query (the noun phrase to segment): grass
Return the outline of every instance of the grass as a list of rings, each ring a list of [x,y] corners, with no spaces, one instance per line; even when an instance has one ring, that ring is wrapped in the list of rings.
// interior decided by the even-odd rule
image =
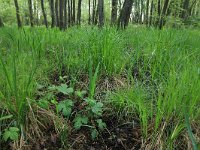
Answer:
[[[3,119],[8,115],[14,115],[6,120],[0,119],[1,131],[1,135],[6,128],[14,126],[19,128],[24,140],[28,131],[25,127],[31,111],[36,111],[31,109],[38,100],[38,96],[41,91],[37,89],[38,84],[46,87],[64,82],[73,87],[82,90],[87,90],[90,97],[98,98],[96,93],[105,93],[105,95],[101,100],[104,104],[105,114],[115,115],[121,123],[131,122],[138,120],[142,135],[140,147],[154,149],[164,148],[169,149],[178,149],[185,145],[182,149],[187,149],[196,143],[200,143],[200,128],[195,125],[200,123],[200,93],[199,89],[200,85],[200,30],[185,30],[165,29],[161,31],[155,29],[138,27],[130,27],[124,31],[114,29],[116,28],[106,27],[100,30],[95,27],[70,28],[65,32],[61,32],[57,29],[31,28],[25,28],[20,30],[5,27],[0,29],[0,91],[0,111]],[[107,85],[109,84],[112,88],[106,88],[102,89],[100,82]],[[117,82],[121,82],[120,86],[115,86]],[[113,110],[117,110],[118,114],[113,114]],[[45,87],[42,92],[45,96]],[[5,122],[5,126],[1,125]]]

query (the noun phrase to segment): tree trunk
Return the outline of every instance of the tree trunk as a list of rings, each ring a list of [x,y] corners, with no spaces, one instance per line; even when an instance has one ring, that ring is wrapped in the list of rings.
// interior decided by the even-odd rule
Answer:
[[[31,27],[35,26],[34,25],[33,19],[34,21],[33,17],[33,13],[32,4],[32,0],[28,0],[29,11],[29,15]]]
[[[103,27],[104,23],[104,0],[98,0],[98,11],[99,23],[99,27]]]
[[[22,26],[21,19],[20,18],[20,14],[18,2],[17,0],[14,0],[16,11],[16,15],[18,27],[21,28]]]
[[[78,5],[77,18],[77,25],[80,25],[81,23],[81,4],[82,0],[78,0]]]
[[[150,15],[149,22],[149,26],[153,25],[152,24],[153,14],[154,5],[153,0],[151,2]]]
[[[75,24],[75,20],[76,18],[75,17],[76,13],[75,9],[76,11],[75,4],[75,0],[72,0],[72,12],[73,10],[72,15],[72,20],[73,26]]]
[[[170,1],[171,0],[165,0],[164,5],[162,11],[162,12],[159,23],[159,29],[163,29],[161,28],[163,27],[165,23],[165,19],[167,11]]]
[[[88,3],[89,7],[88,14],[89,15],[88,19],[88,23],[90,26],[91,22],[91,11],[90,13],[91,7],[91,0],[89,0]]]
[[[4,24],[2,19],[0,15],[0,27],[4,27]]]
[[[67,27],[67,0],[64,0],[64,29],[68,28]]]
[[[182,8],[181,17],[184,21],[186,21],[189,15],[189,5],[190,1],[188,0],[184,0]]]
[[[44,23],[46,27],[47,29],[48,27],[47,18],[44,7],[44,0],[41,0],[41,6],[44,19]]]
[[[120,15],[118,19],[118,28],[123,28],[125,29],[128,25],[130,17],[130,16],[132,9],[133,4],[133,0],[125,0],[123,6],[122,11],[121,9]]]
[[[111,25],[115,25],[117,20],[117,14],[118,8],[117,10],[118,4],[118,0],[112,0],[112,5],[111,18]]]
[[[149,0],[147,0],[146,3],[146,16],[145,14],[146,18],[145,16],[145,22],[148,27],[149,19]]]
[[[60,19],[59,26],[60,30],[64,29],[63,28],[63,0],[59,0],[59,21]]]
[[[50,9],[52,22],[51,23],[51,24],[52,29],[55,25],[55,17],[54,4],[54,0],[50,0]]]
[[[71,4],[70,6],[71,2],[72,1],[68,0],[68,26],[71,26],[71,6],[70,8]]]
[[[95,24],[96,12],[96,0],[93,0],[93,8],[92,19],[92,23]]]
[[[59,27],[59,21],[60,23],[59,18],[58,5],[58,0],[56,0],[55,3],[55,7],[56,21],[56,26]]]

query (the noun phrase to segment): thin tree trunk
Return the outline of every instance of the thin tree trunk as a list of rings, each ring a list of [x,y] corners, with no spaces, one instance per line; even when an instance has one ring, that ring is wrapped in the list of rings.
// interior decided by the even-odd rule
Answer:
[[[111,18],[111,25],[115,25],[117,20],[117,14],[118,8],[117,10],[118,6],[118,0],[112,0],[112,5]]]
[[[91,0],[89,0],[88,3],[89,7],[88,14],[89,15],[88,19],[88,23],[90,26],[91,22],[91,10],[90,12],[91,8]]]
[[[122,11],[121,9],[120,15],[118,21],[118,28],[123,28],[125,29],[128,25],[130,17],[130,16],[132,9],[133,4],[133,0],[125,0],[123,6]]]
[[[14,0],[16,11],[17,24],[20,29],[22,26],[22,22],[21,21],[19,8],[18,1],[16,0]]]
[[[70,8],[71,4],[70,6],[71,2],[72,1],[68,0],[68,26],[71,26],[71,6]]]
[[[68,28],[67,27],[67,0],[64,0],[64,29]]]
[[[72,16],[73,26],[75,23],[75,18],[76,20],[75,15],[76,15],[75,6],[75,0],[72,0],[72,9],[73,13],[72,11]]]
[[[99,27],[103,27],[104,23],[104,0],[98,0],[98,11],[99,23]]]
[[[59,0],[59,21],[60,19],[59,26],[60,30],[64,29],[63,28],[63,0]]]
[[[58,6],[59,8],[58,4],[58,0],[56,0],[55,3],[55,7],[56,21],[56,26],[59,27],[59,21],[60,23],[59,18]]]
[[[153,12],[154,5],[153,0],[151,2],[150,14],[149,25],[150,27],[152,24]]]
[[[165,23],[165,19],[168,7],[170,2],[169,1],[171,0],[165,0],[164,5],[162,11],[162,12],[159,23],[159,29],[163,29],[161,28],[163,27]]]
[[[48,28],[47,17],[45,11],[44,4],[44,0],[41,0],[41,6],[44,19],[44,23],[46,27],[47,28]]]
[[[51,24],[52,29],[55,25],[55,17],[54,4],[54,0],[50,0],[50,9],[52,22],[51,23]]]
[[[148,27],[149,19],[149,0],[147,0],[146,3],[146,16],[145,14],[146,18],[145,16],[145,22]]]
[[[93,0],[93,8],[92,19],[92,23],[95,24],[96,12],[96,0]]]
[[[34,25],[33,20],[34,20],[33,17],[33,13],[32,4],[32,0],[28,0],[29,11],[29,15],[31,27],[35,26]]]
[[[78,5],[77,18],[77,25],[80,25],[81,23],[81,4],[82,0],[78,0]]]

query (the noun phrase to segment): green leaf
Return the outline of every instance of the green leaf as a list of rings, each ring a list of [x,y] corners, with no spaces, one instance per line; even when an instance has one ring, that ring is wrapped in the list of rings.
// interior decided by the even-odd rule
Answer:
[[[77,91],[75,92],[76,96],[77,96],[81,98],[85,97],[83,96],[88,92],[84,91]]]
[[[66,84],[61,84],[61,85],[56,87],[56,88],[58,91],[59,92],[64,93],[62,94],[68,95],[72,93],[73,93],[73,88],[68,88]]]
[[[15,127],[10,127],[9,129],[5,129],[3,136],[3,138],[6,142],[9,138],[12,140],[18,140],[19,134],[18,135],[19,129]]]
[[[103,112],[102,107],[103,107],[103,103],[99,102],[95,104],[92,108],[92,112],[97,115],[100,116],[101,116]]]
[[[98,134],[98,131],[95,129],[93,129],[91,133],[91,136],[93,140],[97,138]]]
[[[97,119],[96,121],[98,124],[99,129],[102,130],[106,128],[106,123],[103,122],[102,119]]]
[[[4,116],[0,118],[0,121],[12,118],[14,116],[12,115],[6,115],[8,116]]]
[[[62,112],[63,115],[67,117],[68,116],[70,115],[72,110],[72,106],[74,105],[72,101],[73,100],[67,100],[60,102],[57,107],[58,112]]]
[[[74,120],[75,124],[74,122],[74,127],[76,130],[80,129],[82,125],[87,124],[88,124],[88,117],[84,116],[82,116],[78,115]]]
[[[41,99],[43,100],[39,100],[38,105],[40,107],[44,109],[48,109],[49,107],[49,102],[45,99]]]

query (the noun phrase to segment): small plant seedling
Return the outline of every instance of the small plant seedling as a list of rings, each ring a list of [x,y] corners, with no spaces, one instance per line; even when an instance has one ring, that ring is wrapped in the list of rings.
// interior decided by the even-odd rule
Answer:
[[[57,108],[58,112],[62,112],[63,116],[68,117],[70,116],[72,109],[72,108],[74,105],[72,100],[65,100],[60,102],[59,102],[57,106]]]
[[[19,129],[16,127],[9,127],[7,130],[6,128],[3,135],[3,139],[6,141],[10,140],[9,139],[13,141],[14,141],[18,140],[19,134]]]

